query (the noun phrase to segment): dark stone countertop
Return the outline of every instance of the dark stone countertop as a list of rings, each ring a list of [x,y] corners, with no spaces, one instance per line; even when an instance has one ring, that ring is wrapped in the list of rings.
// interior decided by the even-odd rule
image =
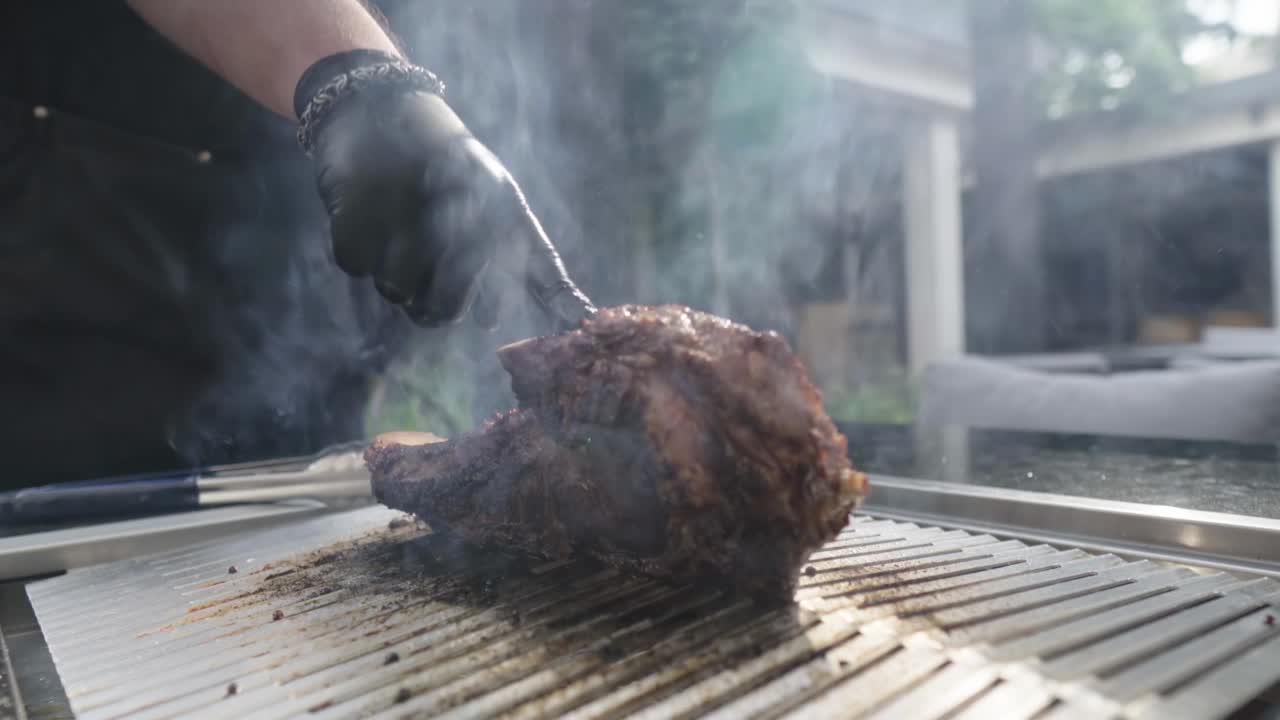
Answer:
[[[1224,443],[962,429],[925,431],[909,426],[842,424],[856,465],[867,472],[1120,501],[1173,506],[1181,508],[1280,518],[1280,448],[1273,445],[1258,446]]]

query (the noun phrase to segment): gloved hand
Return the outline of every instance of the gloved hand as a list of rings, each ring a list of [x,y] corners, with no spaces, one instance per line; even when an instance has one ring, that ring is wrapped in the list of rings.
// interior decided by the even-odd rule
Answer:
[[[371,276],[383,297],[402,307],[417,324],[431,326],[454,322],[472,308],[476,321],[490,328],[496,324],[499,299],[512,287],[521,286],[561,330],[572,327],[595,309],[570,279],[554,247],[529,208],[518,185],[496,156],[474,137],[442,97],[433,75],[379,52],[357,51],[320,60],[299,82],[294,104],[302,121],[300,138],[317,163],[319,192],[331,217],[334,255],[340,268],[354,276]]]

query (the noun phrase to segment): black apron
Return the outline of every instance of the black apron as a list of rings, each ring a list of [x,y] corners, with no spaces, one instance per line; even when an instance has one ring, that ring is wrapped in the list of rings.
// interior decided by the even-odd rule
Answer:
[[[315,196],[314,181],[286,123],[256,114],[252,133],[241,120],[235,143],[222,136],[205,146],[161,139],[27,97],[6,96],[0,83],[0,489],[55,481],[303,453],[363,435],[363,412],[372,381],[405,340],[409,326],[364,283],[345,278],[329,261],[326,218]],[[166,89],[149,89],[163,101]]]

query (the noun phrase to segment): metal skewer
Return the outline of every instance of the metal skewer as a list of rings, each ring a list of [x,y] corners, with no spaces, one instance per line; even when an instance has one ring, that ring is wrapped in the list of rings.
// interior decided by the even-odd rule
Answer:
[[[271,463],[99,479],[29,488],[0,494],[0,525],[60,523],[98,517],[134,515],[152,515],[193,510],[208,506],[247,503],[262,503],[309,498],[367,497],[371,494],[369,475],[358,452],[346,445],[304,460],[307,464],[300,467],[297,459]]]

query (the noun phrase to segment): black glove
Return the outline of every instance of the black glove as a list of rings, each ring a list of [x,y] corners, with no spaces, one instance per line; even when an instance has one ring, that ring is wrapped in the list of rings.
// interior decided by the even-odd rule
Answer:
[[[380,294],[403,308],[416,323],[430,326],[454,322],[474,306],[473,317],[488,328],[496,324],[499,300],[513,282],[524,287],[561,330],[572,327],[595,309],[571,281],[555,249],[528,206],[518,185],[495,155],[478,141],[442,97],[443,86],[428,72],[379,51],[354,51],[322,59],[304,74],[295,92],[295,107],[301,120],[299,139],[317,163],[319,191],[331,217],[333,245],[337,265],[354,276],[371,275]]]

